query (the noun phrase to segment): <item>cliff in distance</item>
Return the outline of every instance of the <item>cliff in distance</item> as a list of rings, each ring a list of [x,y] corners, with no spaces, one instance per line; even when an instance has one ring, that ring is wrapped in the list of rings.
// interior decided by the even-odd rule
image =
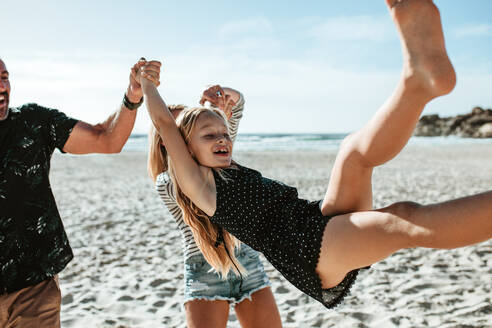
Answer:
[[[474,107],[470,113],[451,117],[439,117],[439,115],[425,115],[421,117],[414,131],[414,136],[447,136],[452,135],[469,138],[492,138],[492,109],[484,109],[480,107]]]

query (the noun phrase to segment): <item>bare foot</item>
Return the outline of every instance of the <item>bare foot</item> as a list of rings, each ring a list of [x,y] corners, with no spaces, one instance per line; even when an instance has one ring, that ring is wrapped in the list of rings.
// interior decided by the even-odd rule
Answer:
[[[456,83],[456,77],[454,69],[448,57],[445,47],[444,39],[439,11],[431,0],[385,0],[388,6],[392,17],[399,33],[402,47],[404,65],[403,72],[406,82],[425,89],[431,98],[434,98],[451,92]]]

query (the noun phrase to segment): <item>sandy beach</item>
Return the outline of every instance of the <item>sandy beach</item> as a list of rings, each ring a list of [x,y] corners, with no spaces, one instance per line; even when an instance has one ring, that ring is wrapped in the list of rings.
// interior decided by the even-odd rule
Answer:
[[[75,255],[74,259],[60,275],[63,300],[61,317],[63,327],[186,327],[183,306],[183,266],[181,237],[173,220],[158,197],[146,172],[146,154],[142,152],[126,152],[116,155],[99,155],[77,156],[55,154],[52,163],[51,182],[57,203]],[[328,310],[286,282],[270,264],[264,262],[285,327],[492,327],[492,240],[475,246],[454,250],[413,249],[401,251],[361,274],[349,295],[337,309]],[[426,204],[492,189],[492,144],[409,146],[395,159],[374,172],[374,205],[379,208],[401,200],[410,200]],[[313,200],[323,197],[336,152],[294,151],[237,152],[234,157],[239,163],[257,169],[267,176],[297,187],[301,197]],[[232,309],[228,327],[240,327]]]

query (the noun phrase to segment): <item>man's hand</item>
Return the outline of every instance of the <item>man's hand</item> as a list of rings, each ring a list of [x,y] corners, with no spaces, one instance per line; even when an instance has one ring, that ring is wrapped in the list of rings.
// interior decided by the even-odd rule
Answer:
[[[206,89],[203,93],[199,103],[203,106],[207,100],[211,105],[220,109],[224,112],[229,120],[232,115],[232,109],[236,103],[228,93],[219,85],[215,85]]]
[[[138,77],[138,73],[141,67],[146,63],[145,59],[141,58],[131,69],[131,70],[129,78],[129,85],[126,94],[128,99],[133,103],[138,103],[142,97],[143,95],[142,89],[140,83],[140,81]]]

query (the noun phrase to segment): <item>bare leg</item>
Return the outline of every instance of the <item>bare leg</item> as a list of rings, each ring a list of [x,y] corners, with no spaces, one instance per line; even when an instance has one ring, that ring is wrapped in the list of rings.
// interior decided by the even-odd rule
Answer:
[[[216,301],[196,300],[186,302],[185,308],[187,324],[188,328],[191,328],[226,327],[229,314],[229,303],[226,301]]]
[[[484,193],[437,204],[423,206],[409,202],[397,203],[380,210],[353,213],[336,216],[330,220],[325,229],[317,271],[321,278],[325,289],[337,285],[350,270],[370,265],[385,258],[400,249],[414,247],[441,248],[447,249],[460,247],[477,243],[492,238],[492,191]]]
[[[242,328],[282,328],[280,316],[274,297],[270,288],[264,288],[252,294],[252,299],[251,301],[247,299],[236,305],[235,308],[236,313]]]
[[[403,57],[403,67],[399,83],[391,96],[362,129],[351,135],[343,142],[332,171],[328,188],[322,206],[323,215],[330,215],[372,209],[372,193],[371,180],[373,168],[388,161],[398,154],[411,136],[414,128],[425,105],[433,99],[450,92],[455,86],[455,73],[446,53],[439,12],[431,0],[386,0],[392,17],[400,35]]]

